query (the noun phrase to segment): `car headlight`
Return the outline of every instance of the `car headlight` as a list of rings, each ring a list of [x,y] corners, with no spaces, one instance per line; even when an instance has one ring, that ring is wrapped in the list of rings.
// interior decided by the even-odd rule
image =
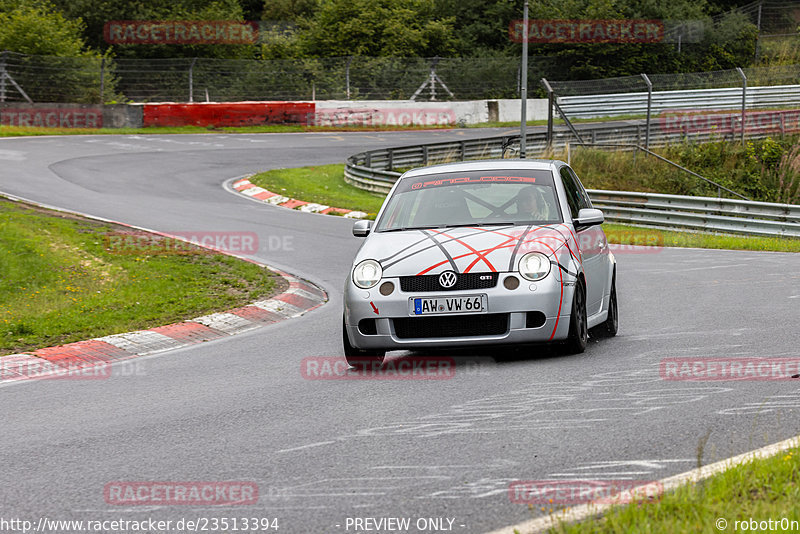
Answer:
[[[353,269],[353,281],[358,288],[367,289],[372,288],[381,280],[382,274],[382,266],[375,260],[369,259],[361,262]]]
[[[521,257],[519,264],[519,271],[521,276],[530,281],[535,281],[543,279],[550,273],[551,267],[549,259],[543,254],[539,252],[531,252]]]

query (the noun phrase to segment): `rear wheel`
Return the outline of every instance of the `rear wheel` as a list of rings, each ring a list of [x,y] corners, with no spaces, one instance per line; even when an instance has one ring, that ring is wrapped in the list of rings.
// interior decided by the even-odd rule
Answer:
[[[616,290],[615,274],[613,275],[611,287],[607,320],[597,327],[597,331],[600,336],[607,337],[612,337],[616,335],[618,330],[618,308]]]
[[[568,337],[563,346],[565,354],[578,354],[584,352],[587,344],[588,336],[588,324],[586,312],[585,287],[580,279],[576,284],[572,304]]]
[[[385,356],[385,351],[379,350],[364,350],[353,347],[350,343],[343,317],[343,327],[342,331],[343,339],[343,347],[346,360],[351,367],[360,367],[376,365],[381,365]]]

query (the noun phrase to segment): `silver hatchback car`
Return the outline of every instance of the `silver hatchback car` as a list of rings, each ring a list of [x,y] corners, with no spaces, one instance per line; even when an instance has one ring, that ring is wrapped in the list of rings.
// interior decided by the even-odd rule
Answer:
[[[353,235],[366,238],[355,258],[344,292],[343,347],[349,363],[382,362],[386,350],[444,348],[497,344],[560,343],[568,354],[584,352],[590,327],[598,334],[615,335],[617,331],[616,263],[601,226],[605,218],[600,210],[595,209],[574,171],[564,162],[553,160],[492,160],[440,165],[408,171],[397,180],[374,221],[356,221]]]

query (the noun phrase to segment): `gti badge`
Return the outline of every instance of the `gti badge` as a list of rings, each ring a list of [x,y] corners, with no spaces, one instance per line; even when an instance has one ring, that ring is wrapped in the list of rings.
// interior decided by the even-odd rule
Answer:
[[[441,287],[444,288],[452,288],[456,284],[457,280],[457,276],[455,272],[451,271],[446,271],[441,273],[438,280]]]

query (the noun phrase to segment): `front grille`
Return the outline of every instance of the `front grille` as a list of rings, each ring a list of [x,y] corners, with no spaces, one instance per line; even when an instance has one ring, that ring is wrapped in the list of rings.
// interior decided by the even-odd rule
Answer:
[[[439,283],[439,274],[433,275],[407,276],[400,277],[401,290],[404,292],[423,292],[467,290],[492,288],[496,286],[498,281],[498,273],[484,273],[463,273],[457,274],[457,280],[455,285],[450,288],[443,288]]]
[[[449,316],[416,317],[392,319],[396,336],[401,339],[459,337],[501,335],[507,332],[508,326],[509,314],[481,314]]]

